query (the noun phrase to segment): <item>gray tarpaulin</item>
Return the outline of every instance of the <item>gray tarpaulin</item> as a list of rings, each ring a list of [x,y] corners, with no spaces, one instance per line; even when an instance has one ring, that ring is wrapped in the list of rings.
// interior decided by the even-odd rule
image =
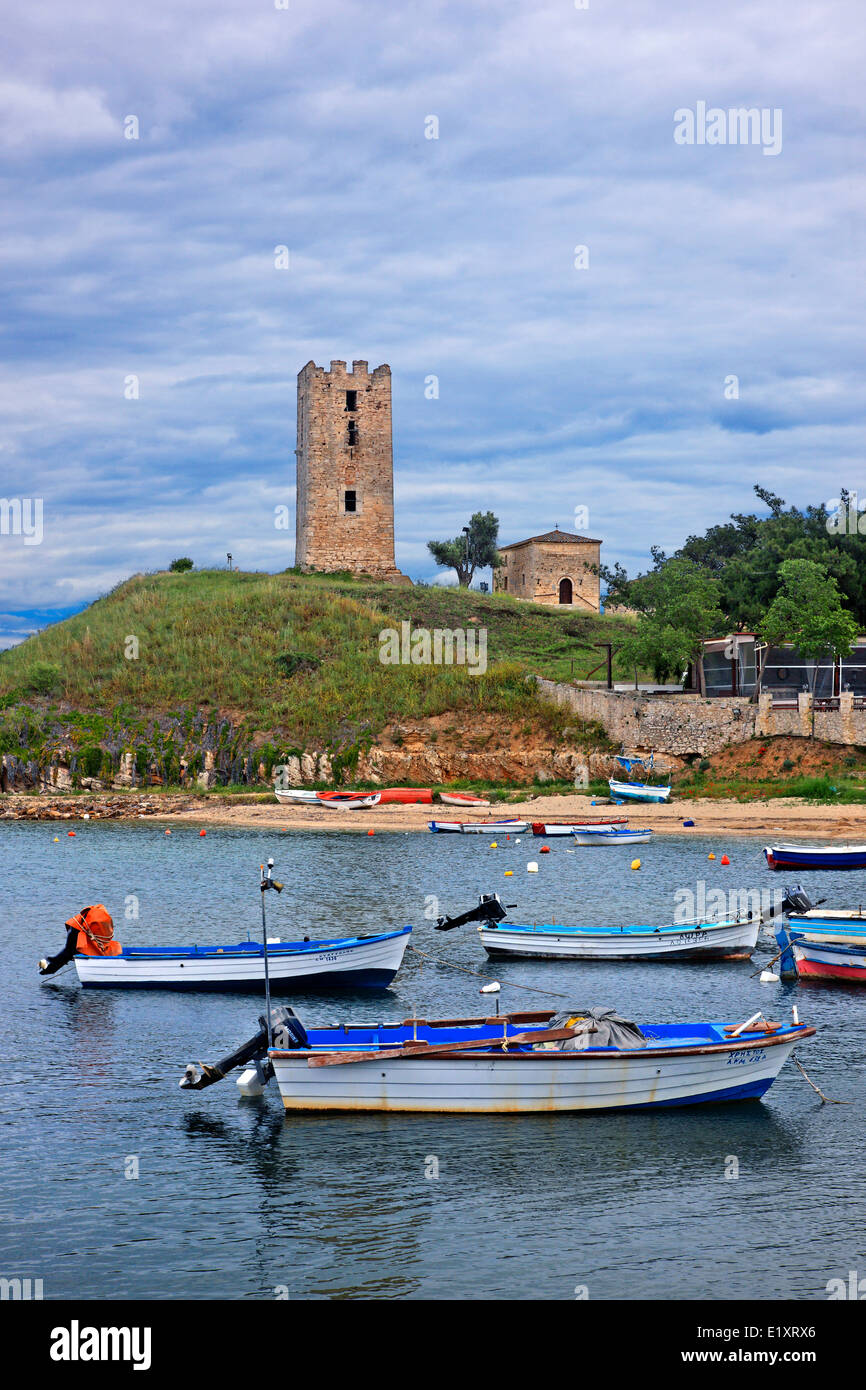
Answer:
[[[573,1026],[576,1030],[575,1037],[558,1042],[539,1044],[539,1048],[554,1050],[584,1050],[590,1047],[610,1047],[634,1049],[645,1047],[647,1041],[637,1024],[618,1015],[615,1009],[610,1008],[569,1009],[556,1014],[545,1027],[551,1029]]]

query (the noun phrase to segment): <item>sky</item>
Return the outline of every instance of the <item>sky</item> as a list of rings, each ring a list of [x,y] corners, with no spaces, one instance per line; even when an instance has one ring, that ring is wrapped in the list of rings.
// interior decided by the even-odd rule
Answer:
[[[276,571],[294,563],[293,533],[274,524],[282,507],[294,514],[296,375],[305,362],[360,359],[392,366],[397,565],[416,579],[438,574],[425,542],[458,534],[473,510],[494,510],[503,544],[560,526],[602,539],[602,560],[645,569],[651,544],[669,550],[733,512],[754,510],[756,481],[799,506],[866,489],[863,449],[863,83],[866,7],[858,0],[734,0],[722,6],[675,0],[430,0],[414,4],[345,0],[152,0],[137,6],[46,0],[7,17],[0,87],[0,496],[12,505],[0,511],[0,647],[84,605],[132,573],[165,568],[173,557]],[[764,111],[768,139],[736,144],[730,109]]]

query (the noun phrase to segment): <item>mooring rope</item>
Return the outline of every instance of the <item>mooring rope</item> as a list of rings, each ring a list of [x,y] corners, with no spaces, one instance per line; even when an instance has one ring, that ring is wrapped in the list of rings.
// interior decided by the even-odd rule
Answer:
[[[810,1079],[796,1056],[792,1056],[792,1060],[804,1078],[821,1099],[822,1103],[833,1104],[853,1104],[853,1102],[828,1098]]]
[[[510,988],[526,990],[547,996],[568,1000],[571,996],[561,993],[530,986],[500,981],[494,976],[477,971],[447,960],[437,955],[431,955],[410,944],[407,948],[416,954],[436,964],[451,968],[476,977],[500,983],[502,988]]]

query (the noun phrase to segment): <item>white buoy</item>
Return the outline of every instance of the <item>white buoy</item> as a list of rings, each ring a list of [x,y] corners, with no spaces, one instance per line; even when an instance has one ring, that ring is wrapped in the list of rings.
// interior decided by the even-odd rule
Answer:
[[[538,873],[538,863],[535,861],[529,861],[527,864],[527,871],[530,873]]]
[[[479,992],[483,994],[492,994],[500,992],[501,987],[500,982],[494,981],[489,984],[482,987]]]
[[[759,980],[762,983],[774,983],[779,982],[781,976],[768,969],[764,969],[761,973]]]

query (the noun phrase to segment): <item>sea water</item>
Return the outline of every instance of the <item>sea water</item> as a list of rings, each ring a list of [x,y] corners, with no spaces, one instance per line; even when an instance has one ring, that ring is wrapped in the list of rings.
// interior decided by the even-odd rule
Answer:
[[[681,893],[778,889],[758,839],[687,832],[640,846],[641,869],[631,870],[635,847],[576,848],[559,839],[541,856],[539,839],[418,834],[269,831],[178,825],[77,822],[0,825],[4,1045],[0,1089],[0,1277],[41,1280],[44,1299],[552,1298],[827,1298],[828,1281],[866,1273],[864,1147],[866,1084],[866,992],[847,985],[760,984],[755,971],[776,952],[772,938],[763,938],[753,963],[487,962],[473,927],[439,934],[434,918],[473,906],[480,892],[499,891],[513,921],[601,925],[672,922]],[[743,1020],[757,1011],[787,1023],[793,1004],[819,1034],[799,1050],[807,1072],[828,1096],[850,1104],[824,1106],[790,1062],[761,1102],[618,1114],[553,1116],[285,1115],[273,1081],[259,1100],[241,1098],[232,1078],[198,1094],[178,1089],[186,1062],[214,1061],[256,1031],[261,1002],[255,995],[81,990],[72,966],[50,980],[39,979],[36,961],[64,945],[64,919],[91,902],[105,902],[124,944],[225,944],[261,935],[259,865],[272,855],[285,890],[267,897],[269,936],[329,936],[414,926],[411,949],[391,990],[290,997],[306,1023],[489,1014],[497,1000],[478,991],[493,976],[502,982],[501,1009],[613,1006],[636,1021]],[[837,907],[857,906],[866,884],[860,871],[802,874],[806,889]]]

